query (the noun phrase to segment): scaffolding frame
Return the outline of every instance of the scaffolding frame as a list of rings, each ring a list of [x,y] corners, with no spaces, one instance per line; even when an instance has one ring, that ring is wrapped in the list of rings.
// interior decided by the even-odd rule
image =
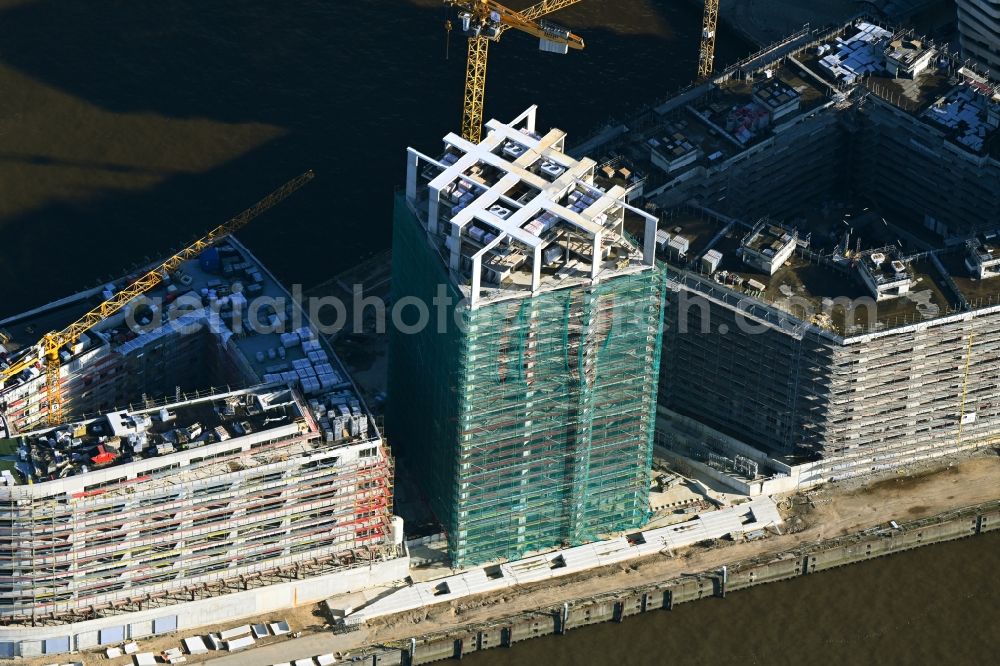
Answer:
[[[1000,336],[996,332],[1000,308],[971,310],[908,327],[844,338],[814,327],[771,327],[752,335],[737,326],[737,307],[698,290],[691,274],[671,270],[672,293],[667,308],[665,345],[670,351],[662,366],[660,403],[667,408],[735,438],[781,460],[815,461],[811,473],[824,480],[862,476],[981,446],[997,440],[994,422],[1000,417]],[[701,299],[686,310],[688,334],[679,330],[681,294]],[[724,326],[728,334],[717,333]]]
[[[0,504],[0,596],[7,597],[0,624],[72,621],[81,614],[131,605],[131,600],[157,597],[174,598],[178,591],[209,590],[234,579],[272,577],[277,572],[305,567],[309,562],[335,560],[338,568],[349,554],[360,549],[392,549],[391,501],[394,465],[387,447],[378,440],[352,443],[371,446],[375,454],[348,464],[337,460],[342,445],[325,444],[315,430],[303,434],[270,440],[247,449],[158,475],[147,475],[88,492],[46,496],[29,489],[12,489]]]
[[[396,447],[417,475],[431,505],[448,534],[450,556],[455,567],[520,556],[536,550],[596,540],[607,534],[640,527],[649,517],[648,499],[665,282],[663,270],[653,267],[643,271],[614,276],[596,284],[576,286],[470,307],[459,304],[445,319],[462,323],[439,332],[432,326],[412,335],[393,330],[390,341],[390,429],[408,436]],[[417,219],[399,198],[394,227],[394,281],[396,298],[412,296],[430,303],[440,284],[461,300]]]

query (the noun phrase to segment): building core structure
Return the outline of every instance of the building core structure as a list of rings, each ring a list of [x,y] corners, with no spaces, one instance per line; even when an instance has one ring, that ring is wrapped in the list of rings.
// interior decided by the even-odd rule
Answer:
[[[46,426],[45,375],[31,367],[0,390],[0,656],[55,654],[267,612],[405,578],[409,560],[402,545],[402,527],[392,515],[393,462],[380,432],[352,381],[330,347],[317,335],[301,306],[237,239],[230,238],[180,267],[163,284],[87,332],[74,346],[61,351],[65,425]],[[7,339],[4,363],[17,358],[40,333],[65,326],[129,281],[124,279],[0,322]]]
[[[391,334],[388,427],[399,435],[400,457],[421,480],[423,491],[446,531],[454,566],[520,557],[530,551],[595,540],[601,535],[641,526],[649,514],[648,499],[664,280],[655,260],[656,218],[627,204],[629,175],[564,153],[565,135],[561,130],[537,131],[534,106],[510,123],[488,122],[485,140],[475,145],[451,133],[437,158],[409,150],[406,193],[397,198],[394,225],[394,298],[427,304],[442,302],[441,314],[411,331],[395,326]],[[640,244],[625,231],[626,221],[643,229],[647,241]]]

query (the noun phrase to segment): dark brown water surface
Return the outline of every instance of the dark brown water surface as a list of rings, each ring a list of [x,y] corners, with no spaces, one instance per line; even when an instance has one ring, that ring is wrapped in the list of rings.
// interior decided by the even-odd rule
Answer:
[[[289,178],[311,167],[319,177],[307,188],[240,235],[286,281],[313,285],[389,244],[392,190],[403,182],[407,144],[434,152],[447,131],[458,130],[464,75],[464,41],[454,36],[447,61],[442,0],[0,0],[0,317],[73,292],[175,247],[231,216]],[[620,116],[689,82],[695,70],[700,13],[692,0],[586,0],[558,16],[586,38],[587,50],[561,57],[537,51],[537,40],[511,31],[492,51],[486,113],[505,120],[537,102],[543,126],[560,126],[578,140],[613,115]],[[725,29],[720,33],[718,63],[732,62],[747,52],[748,45]],[[531,4],[530,0],[509,0],[516,9]]]
[[[606,623],[572,631],[564,636],[551,636],[465,657],[466,666],[495,666],[511,664],[541,664],[552,666],[706,664],[996,664],[1000,659],[1000,612],[998,606],[1000,559],[1000,532],[930,547],[730,594],[726,599],[710,599],[678,605],[673,611],[659,611],[628,618],[621,624]]]

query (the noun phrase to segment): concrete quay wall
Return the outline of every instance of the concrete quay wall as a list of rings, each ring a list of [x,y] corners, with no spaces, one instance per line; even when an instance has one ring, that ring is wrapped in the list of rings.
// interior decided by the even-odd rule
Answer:
[[[937,543],[969,537],[1000,529],[1000,500],[902,524],[896,529],[888,527],[869,530],[785,553],[728,564],[725,576],[718,570],[666,581],[659,584],[574,600],[559,606],[497,619],[487,624],[466,627],[446,633],[420,636],[386,647],[372,648],[363,662],[377,666],[414,666],[462,656],[478,651],[509,645],[541,636],[565,634],[573,629],[604,622],[621,622],[631,615],[672,608],[677,604],[714,596],[718,597],[754,586],[797,577]]]

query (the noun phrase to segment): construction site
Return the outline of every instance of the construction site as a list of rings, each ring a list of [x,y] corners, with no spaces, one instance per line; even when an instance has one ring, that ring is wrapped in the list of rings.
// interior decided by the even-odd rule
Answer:
[[[488,46],[511,28],[538,38],[541,51],[560,54],[585,48],[582,37],[541,18],[578,0],[549,0],[519,12],[485,0],[448,0],[469,46],[461,133],[447,133],[441,152],[406,151],[406,184],[395,196],[391,261],[393,314],[386,359],[367,374],[388,376],[377,391],[403,467],[436,532],[408,542],[394,508],[395,461],[361,390],[301,304],[232,234],[311,180],[307,172],[162,263],[0,322],[0,657],[35,657],[145,641],[166,646],[174,633],[250,617],[271,623],[275,611],[324,603],[330,626],[374,641],[379,627],[403,637],[408,614],[490,593],[477,618],[498,614],[491,604],[547,604],[559,595],[540,583],[572,574],[569,585],[588,586],[590,572],[642,558],[671,557],[649,568],[649,580],[682,571],[673,551],[704,546],[713,565],[728,561],[712,549],[725,540],[747,555],[769,553],[768,539],[796,548],[830,530],[877,529],[888,476],[954,461],[969,487],[957,491],[936,477],[933,501],[892,496],[894,511],[963,511],[948,539],[967,528],[961,502],[994,500],[995,460],[955,457],[997,444],[1000,416],[1000,87],[942,43],[865,18],[821,31],[806,28],[715,74],[716,0],[706,2],[697,83],[572,148],[561,129],[540,130],[534,105],[510,122],[482,121]],[[805,527],[795,503],[823,483],[831,506]],[[446,544],[446,557],[411,560],[411,549],[438,540]],[[211,649],[242,649],[246,625]],[[976,534],[995,514],[977,513]],[[365,309],[352,315],[367,332]]]
[[[585,146],[608,163],[627,163],[642,182],[642,205],[662,218],[656,254],[668,267],[668,294],[656,441],[741,491],[764,494],[875,472],[990,444],[1000,428],[1000,392],[998,388],[1000,283],[993,283],[995,249],[1000,221],[1000,90],[941,46],[914,34],[860,20],[829,31],[803,31],[642,114],[625,131],[612,128]]]
[[[402,546],[402,523],[392,516],[393,461],[380,432],[346,370],[284,287],[230,233],[305,182],[294,183],[142,277],[130,276],[0,323],[5,332],[0,443],[0,639],[4,656],[54,654],[278,609],[405,577],[409,561]],[[35,344],[40,331],[59,330]],[[57,360],[45,353],[51,339]]]
[[[391,330],[387,426],[406,435],[397,446],[401,461],[416,475],[448,536],[450,557],[456,566],[505,558],[516,559],[528,552],[596,540],[600,535],[640,526],[649,518],[648,499],[664,279],[653,258],[656,218],[625,203],[626,188],[601,180],[594,161],[569,158],[563,151],[566,135],[560,130],[537,132],[533,107],[508,124],[490,120],[486,137],[478,144],[449,133],[441,156],[434,158],[409,150],[406,196],[398,198],[394,224],[393,277],[397,299],[414,298],[426,304],[448,295],[452,303],[441,318],[417,331]],[[623,230],[627,216],[646,230],[647,243],[640,245]]]

